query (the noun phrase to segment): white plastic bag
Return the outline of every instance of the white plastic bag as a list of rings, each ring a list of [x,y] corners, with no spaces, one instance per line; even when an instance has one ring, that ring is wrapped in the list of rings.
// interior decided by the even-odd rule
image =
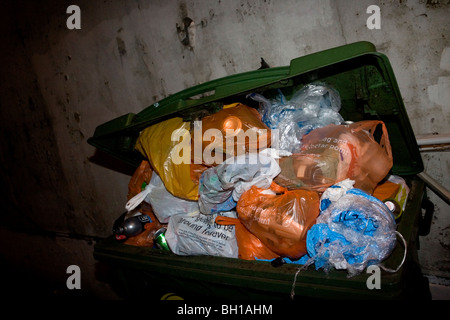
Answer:
[[[236,207],[236,204],[243,192],[247,191],[254,185],[265,189],[269,188],[274,178],[278,175],[281,170],[277,162],[272,156],[270,152],[265,151],[258,153],[250,153],[227,159],[226,161],[219,165],[208,169],[204,171],[200,179],[199,190],[199,197],[198,201],[200,210],[203,214],[210,214],[228,211]]]
[[[144,200],[151,205],[155,215],[161,223],[168,223],[170,216],[180,214],[191,215],[195,215],[199,213],[199,207],[197,201],[186,200],[172,195],[166,188],[162,180],[156,172],[154,171],[149,183],[143,191],[128,201],[126,209],[130,211],[132,210]]]
[[[220,214],[207,215],[199,214],[195,216],[179,215],[171,216],[168,225],[167,230],[165,234],[166,240],[172,252],[178,255],[203,255],[220,256],[234,258],[238,258],[238,247],[236,238],[234,225],[220,225],[215,223],[215,219]],[[232,210],[231,212],[223,213],[220,215],[236,218],[236,213]]]
[[[202,214],[195,215],[197,216],[175,215],[170,217],[165,236],[170,249],[175,254],[188,256],[203,255],[218,256],[232,258],[237,258],[239,249],[237,243],[234,225],[220,225],[215,223],[216,218],[219,214],[206,215]],[[219,215],[236,218],[236,211],[230,211]]]

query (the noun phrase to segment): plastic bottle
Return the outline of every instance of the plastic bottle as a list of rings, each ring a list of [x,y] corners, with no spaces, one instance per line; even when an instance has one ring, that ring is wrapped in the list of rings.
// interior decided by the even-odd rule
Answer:
[[[140,215],[131,217],[127,219],[124,219],[125,215],[122,215],[115,223],[113,227],[113,232],[117,240],[121,240],[125,239],[129,237],[135,236],[141,233],[145,230],[144,225],[151,222],[151,218],[147,215]]]

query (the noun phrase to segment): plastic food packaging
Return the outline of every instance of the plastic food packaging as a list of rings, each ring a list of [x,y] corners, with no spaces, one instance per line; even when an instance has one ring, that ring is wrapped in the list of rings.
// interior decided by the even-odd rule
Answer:
[[[369,121],[355,122],[349,125],[331,125],[313,130],[303,138],[303,144],[301,152],[280,160],[281,173],[274,181],[288,189],[307,188],[323,192],[327,188],[337,182],[349,178],[355,181],[354,187],[359,188],[371,194],[378,182],[385,178],[393,164],[392,152],[386,127],[382,121]],[[374,133],[379,125],[381,129],[381,138],[379,143],[374,138]]]
[[[339,93],[328,85],[321,83],[315,84],[308,84],[294,94],[290,100],[287,100],[280,90],[279,95],[276,99],[270,100],[259,94],[251,93],[248,97],[260,102],[260,106],[259,111],[262,115],[262,120],[269,128],[278,130],[278,139],[276,148],[288,151],[293,153],[299,152],[302,144],[302,137],[314,129],[325,126],[329,124],[341,124],[343,119],[339,112],[341,105]]]
[[[409,193],[409,188],[404,179],[398,176],[393,175],[389,175],[383,182],[377,185],[374,191],[373,196],[385,203],[394,215],[396,220],[399,220],[402,214],[406,207],[407,200]]]
[[[295,259],[300,257],[306,253],[306,236],[307,232],[313,225],[319,213],[319,197],[316,191],[302,190],[296,190],[290,191],[277,185],[273,182],[270,189],[262,189],[254,186],[247,191],[243,193],[238,202],[237,207],[238,216],[244,226],[257,237],[271,250],[281,256]]]
[[[224,211],[228,211],[236,207],[237,202],[243,193],[255,185],[261,188],[269,188],[275,176],[279,174],[280,170],[277,162],[272,156],[264,154],[264,152],[258,153],[249,153],[228,159],[220,165],[210,168],[204,171],[200,179],[199,190],[199,197],[198,201],[201,213],[208,214]]]
[[[321,268],[328,270],[333,267],[337,269],[346,269],[349,276],[357,275],[370,265],[379,264],[391,253],[396,244],[396,225],[392,214],[383,202],[359,189],[354,188],[350,189],[342,185],[337,188],[343,191],[340,196],[330,199],[328,194],[324,193],[321,198],[325,208],[317,219],[316,223],[307,233],[307,245],[308,255],[302,258],[306,265],[314,263],[317,269]]]
[[[136,143],[135,148],[150,161],[152,167],[162,179],[167,190],[175,196],[189,200],[198,200],[198,184],[192,181],[191,177],[190,160],[190,154],[180,156],[182,146],[179,144],[186,143],[190,143],[191,139],[189,122],[185,122],[180,118],[173,118],[148,127],[141,132]],[[180,139],[177,141],[172,141],[173,134]]]
[[[238,248],[235,233],[235,229],[233,225],[228,226],[216,224],[215,220],[218,214],[212,215],[207,215],[199,214],[195,216],[179,215],[171,216],[168,225],[165,237],[171,251],[178,255],[203,255],[220,256],[234,258],[238,258]],[[236,212],[221,213],[225,216],[236,217]]]
[[[238,258],[246,260],[269,260],[277,258],[279,255],[275,253],[262,243],[257,237],[247,230],[245,226],[241,222],[238,218],[234,218],[222,216],[217,216],[215,220],[217,224],[222,225],[234,225],[238,248]]]
[[[399,189],[395,196],[393,198],[401,207],[402,211],[404,211],[405,210],[408,197],[410,190],[406,182],[402,177],[394,175],[389,175],[387,179],[387,181],[394,183],[399,185]]]
[[[204,162],[211,165],[211,160],[208,161],[204,155],[214,152],[213,159],[220,159],[221,162],[231,156],[236,156],[241,155],[247,152],[256,152],[260,149],[269,148],[271,141],[271,134],[270,130],[261,120],[261,116],[256,109],[240,103],[225,105],[223,109],[211,115],[203,117],[201,123],[201,136],[194,134],[193,141],[194,149],[198,145],[202,146],[202,159],[198,159],[199,155],[194,153],[194,162],[198,164]],[[213,164],[219,164],[218,160]]]

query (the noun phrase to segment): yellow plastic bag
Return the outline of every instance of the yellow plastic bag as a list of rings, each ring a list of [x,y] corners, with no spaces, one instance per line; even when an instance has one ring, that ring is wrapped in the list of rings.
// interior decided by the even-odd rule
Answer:
[[[190,143],[190,123],[182,121],[182,118],[173,118],[148,127],[141,132],[136,143],[135,148],[137,150],[149,160],[153,168],[161,178],[167,190],[175,196],[189,200],[198,200],[198,184],[191,180],[190,157],[190,153],[184,156],[182,145]],[[171,140],[174,135],[175,141]]]

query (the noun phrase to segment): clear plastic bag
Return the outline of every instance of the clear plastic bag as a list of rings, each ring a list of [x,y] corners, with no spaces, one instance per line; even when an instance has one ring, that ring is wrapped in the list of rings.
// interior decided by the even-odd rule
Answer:
[[[299,151],[302,144],[302,137],[313,129],[325,126],[329,124],[339,124],[343,122],[343,119],[339,113],[341,106],[340,97],[338,92],[329,86],[321,83],[315,84],[308,84],[294,94],[288,102],[281,92],[276,99],[270,100],[259,94],[254,93],[247,96],[260,103],[259,111],[262,115],[263,122],[271,129],[278,129],[278,141],[272,141],[272,146],[284,150],[294,153]]]

